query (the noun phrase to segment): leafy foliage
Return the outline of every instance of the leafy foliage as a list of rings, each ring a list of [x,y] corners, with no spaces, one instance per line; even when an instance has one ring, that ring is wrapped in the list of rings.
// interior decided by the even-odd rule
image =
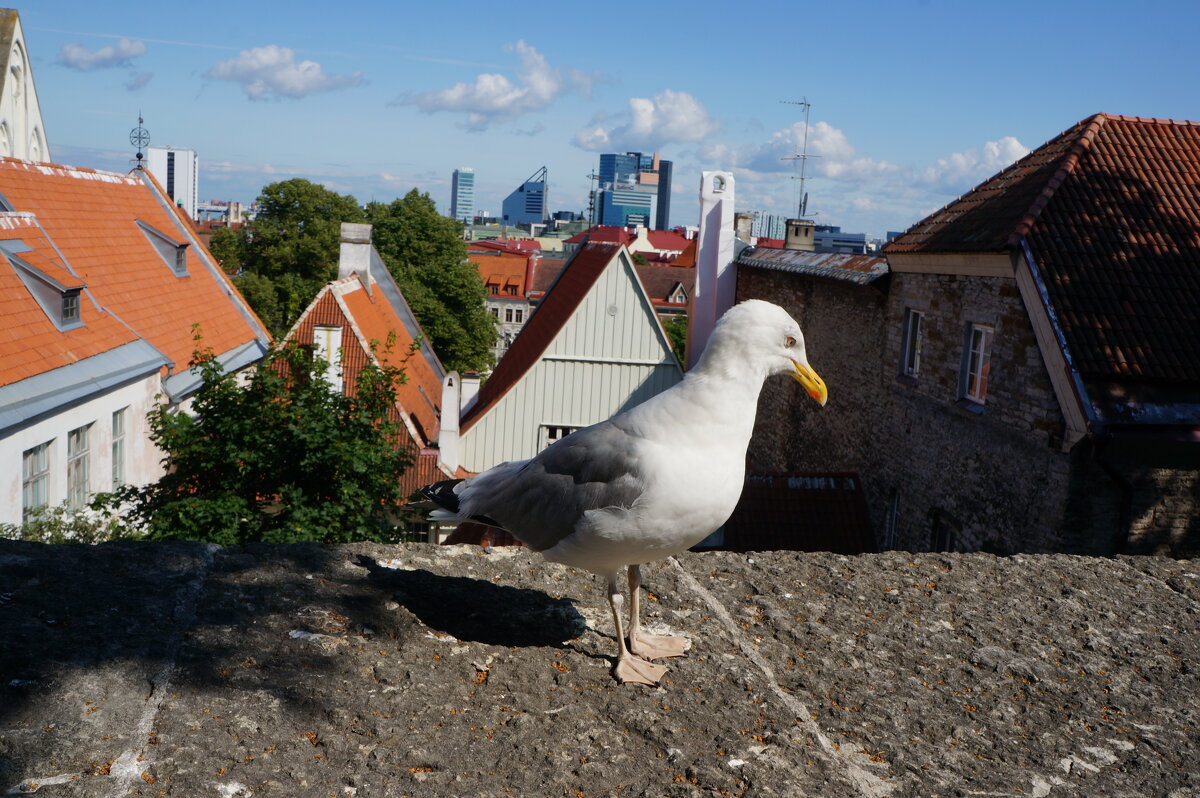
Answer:
[[[110,510],[95,508],[74,510],[62,505],[42,507],[21,524],[0,524],[0,538],[53,544],[72,543],[92,544],[121,539],[128,539],[140,537],[136,530],[129,526]]]
[[[276,336],[282,336],[323,286],[337,275],[341,222],[364,222],[364,213],[353,196],[340,194],[304,179],[297,178],[266,185],[257,199],[259,210],[258,216],[241,231],[224,230],[214,233],[210,248],[225,270],[237,274],[235,281],[250,305]]]
[[[495,339],[496,329],[485,307],[486,289],[468,258],[459,223],[438,214],[433,199],[415,189],[389,204],[371,203],[364,213],[353,196],[341,195],[299,177],[265,186],[258,198],[259,214],[241,233],[224,229],[213,235],[212,251],[227,271],[236,272],[235,282],[247,301],[274,334],[282,337],[324,285],[337,276],[341,222],[370,222],[373,226],[373,241],[443,363],[453,371],[481,370],[491,363],[490,348]]]
[[[388,415],[395,402],[395,383],[404,377],[399,369],[370,365],[361,373],[355,398],[336,393],[322,377],[328,364],[301,347],[274,348],[248,379],[225,373],[210,351],[196,351],[191,365],[203,376],[190,416],[160,405],[150,415],[151,438],[166,454],[167,474],[151,486],[126,488],[109,498],[110,503],[130,505],[129,517],[153,539],[189,539],[231,544],[255,541],[284,542],[307,540],[338,542],[362,540],[391,541],[401,537],[395,522],[403,498],[397,476],[412,463],[407,453],[392,446],[399,427]]]
[[[490,348],[497,337],[494,323],[485,306],[486,290],[475,266],[467,259],[467,247],[461,236],[461,226],[458,221],[439,215],[431,196],[414,189],[389,204],[370,203],[366,211],[367,219],[373,226],[373,242],[399,285],[436,352],[448,369],[460,371],[480,370],[491,363]]]
[[[686,347],[687,341],[688,319],[686,315],[681,314],[670,317],[663,322],[664,329],[670,342],[675,355],[681,365],[686,364]]]

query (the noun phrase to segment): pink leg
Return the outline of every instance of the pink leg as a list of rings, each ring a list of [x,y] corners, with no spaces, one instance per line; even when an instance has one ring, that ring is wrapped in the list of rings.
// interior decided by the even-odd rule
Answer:
[[[684,656],[691,643],[689,639],[682,637],[651,635],[640,630],[640,569],[638,565],[630,565],[628,571],[629,590],[631,599],[629,645],[631,652],[646,659],[670,658]]]
[[[619,683],[634,683],[654,686],[657,685],[667,670],[664,666],[656,665],[632,654],[626,646],[621,615],[624,601],[616,582],[616,573],[608,576],[608,595],[615,626],[618,649],[618,661],[613,674]]]

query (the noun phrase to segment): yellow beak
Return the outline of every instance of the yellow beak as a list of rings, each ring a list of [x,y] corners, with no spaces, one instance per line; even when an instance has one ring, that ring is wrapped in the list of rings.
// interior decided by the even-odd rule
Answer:
[[[828,396],[826,385],[820,376],[809,366],[801,364],[793,360],[793,376],[799,382],[809,395],[823,407],[826,403]]]

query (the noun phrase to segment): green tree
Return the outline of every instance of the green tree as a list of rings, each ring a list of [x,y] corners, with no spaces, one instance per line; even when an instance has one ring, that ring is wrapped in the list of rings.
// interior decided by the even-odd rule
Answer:
[[[430,195],[414,190],[388,204],[370,203],[366,210],[367,219],[373,226],[373,243],[396,280],[435,350],[448,369],[462,371],[483,369],[493,361],[489,350],[496,338],[495,325],[485,306],[486,290],[476,268],[467,258],[467,249],[460,222],[440,215]]]
[[[212,234],[208,245],[208,249],[226,273],[235,274],[241,269],[245,256],[245,235],[240,231],[225,227],[215,230]]]
[[[688,320],[686,315],[681,314],[669,317],[662,323],[676,357],[681,365],[686,364],[686,351]]]
[[[337,275],[341,222],[363,222],[364,214],[353,196],[340,194],[304,179],[297,178],[266,185],[258,197],[259,214],[240,234],[233,231],[219,237],[214,233],[212,251],[227,271],[231,271],[228,261],[235,258],[240,271],[235,281],[250,305],[276,336],[283,335],[320,289]]]
[[[196,352],[191,363],[203,376],[190,416],[161,405],[150,414],[151,438],[166,454],[167,473],[157,482],[141,488],[130,486],[107,499],[110,504],[130,506],[130,521],[152,539],[191,539],[226,544],[249,542],[396,540],[400,534],[394,522],[403,499],[397,476],[412,463],[408,454],[393,446],[400,427],[388,417],[395,403],[395,384],[404,377],[399,369],[369,366],[361,373],[355,398],[336,393],[322,377],[327,364],[304,349],[290,346],[273,349],[248,380],[224,372],[210,351]]]

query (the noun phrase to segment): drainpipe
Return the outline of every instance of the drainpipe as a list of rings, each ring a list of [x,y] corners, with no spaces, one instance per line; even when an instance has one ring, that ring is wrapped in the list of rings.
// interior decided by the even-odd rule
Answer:
[[[1112,549],[1114,555],[1126,554],[1132,522],[1133,485],[1119,470],[1115,465],[1103,458],[1103,450],[1113,438],[1112,433],[1102,432],[1101,434],[1089,433],[1088,437],[1091,445],[1092,459],[1118,487],[1121,494],[1118,508],[1117,529],[1113,532]]]

